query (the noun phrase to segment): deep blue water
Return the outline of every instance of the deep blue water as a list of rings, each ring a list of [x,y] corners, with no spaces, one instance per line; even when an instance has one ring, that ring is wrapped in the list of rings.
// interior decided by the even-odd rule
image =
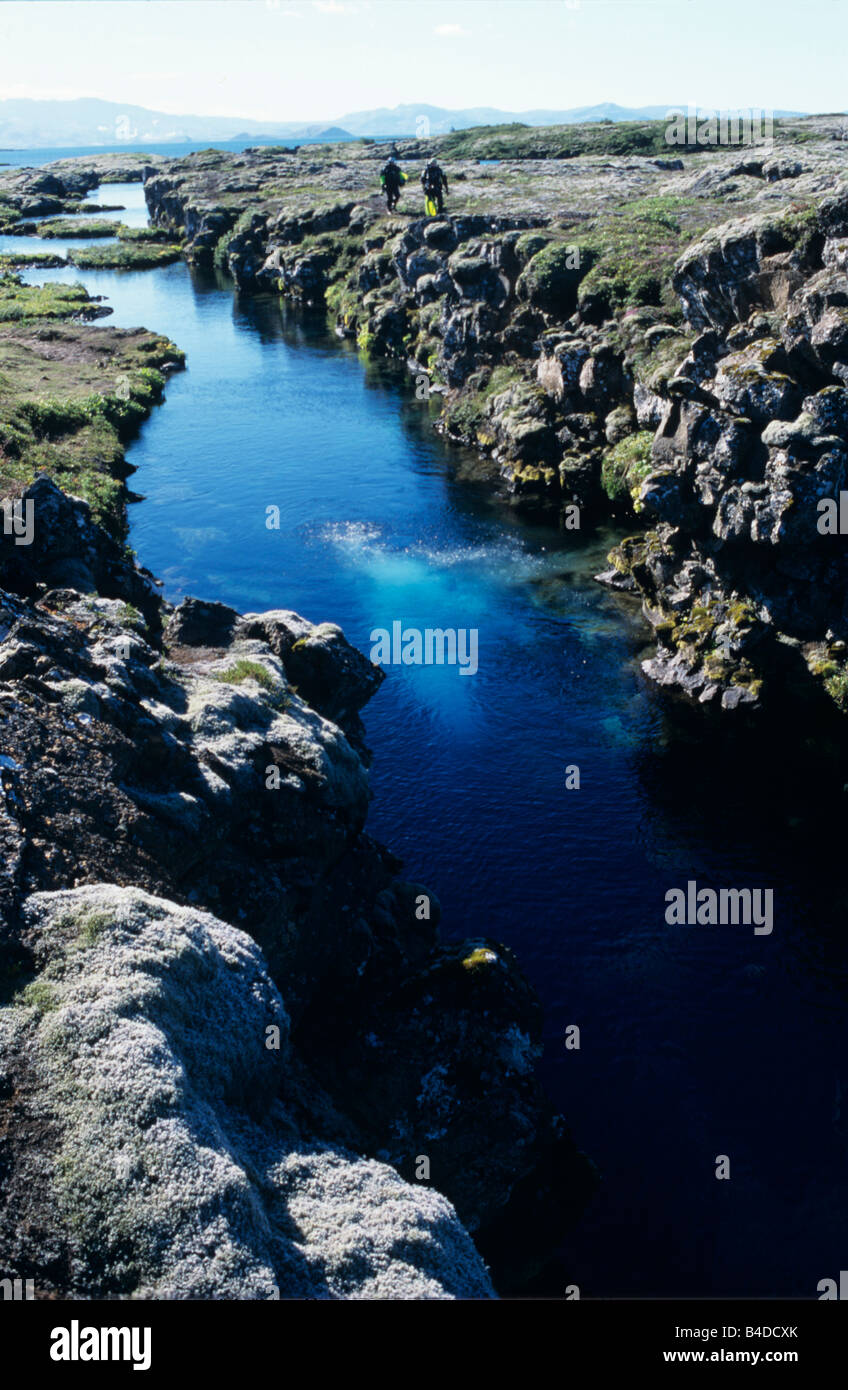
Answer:
[[[400,370],[365,363],[318,320],[289,311],[274,297],[239,297],[227,281],[176,265],[148,272],[31,272],[29,278],[79,279],[114,306],[113,323],[168,333],[188,353],[188,370],[170,379],[166,398],[131,447],[132,487],[146,498],[132,508],[132,544],[174,601],[190,592],[254,611],[278,605],[339,624],[367,652],[371,630],[392,625],[479,629],[479,672],[463,678],[456,668],[395,667],[366,713],[374,795],[370,829],[405,858],[407,874],[428,884],[442,901],[447,936],[486,935],[510,943],[543,999],[546,1022],[545,1084],[604,1178],[602,1190],[563,1253],[568,1277],[585,1295],[742,1295],[815,1297],[819,1279],[836,1276],[848,1256],[846,1117],[844,888],[839,822],[816,823],[817,782],[791,779],[785,759],[793,730],[765,749],[724,756],[727,740],[705,732],[687,742],[637,671],[644,630],[632,606],[592,582],[613,537],[562,535],[519,520],[484,484],[461,480],[470,456],[443,443]],[[701,886],[774,887],[776,929],[766,938],[745,927],[670,928],[664,921],[664,893],[694,877]],[[130,184],[101,189],[102,201],[123,202],[143,221],[142,189]],[[574,1022],[582,1029],[581,1051],[566,1051],[563,1031]],[[731,1181],[713,1176],[718,1154],[731,1157]],[[565,767],[580,765],[581,789],[565,790]],[[280,507],[280,530],[266,529],[266,507]]]

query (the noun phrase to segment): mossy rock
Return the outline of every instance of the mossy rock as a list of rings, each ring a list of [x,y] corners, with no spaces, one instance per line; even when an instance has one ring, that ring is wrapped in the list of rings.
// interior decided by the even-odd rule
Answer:
[[[604,454],[601,466],[601,486],[612,503],[635,502],[642,484],[652,471],[652,455],[653,433],[645,429],[623,439]]]
[[[527,300],[534,307],[551,316],[568,318],[576,308],[578,287],[591,266],[594,257],[590,249],[563,242],[550,242],[532,256],[518,278],[516,292],[519,298]]]
[[[519,263],[523,268],[535,256],[551,243],[552,238],[550,234],[537,230],[532,230],[523,233],[517,238],[514,244],[514,254]]]

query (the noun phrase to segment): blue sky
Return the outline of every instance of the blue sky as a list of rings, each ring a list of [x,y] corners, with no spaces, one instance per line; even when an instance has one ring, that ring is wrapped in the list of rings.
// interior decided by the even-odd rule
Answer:
[[[0,6],[0,97],[100,97],[174,112],[289,120],[331,119],[349,111],[409,102],[455,107],[490,105],[513,110],[584,105],[611,99],[623,105],[694,103],[716,107],[758,107],[821,111],[845,110],[848,100],[848,0],[585,0],[6,0]]]

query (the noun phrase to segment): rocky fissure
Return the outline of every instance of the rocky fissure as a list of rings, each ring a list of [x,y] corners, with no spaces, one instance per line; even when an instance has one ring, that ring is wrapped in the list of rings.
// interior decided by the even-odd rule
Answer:
[[[751,712],[788,696],[845,708],[845,563],[838,537],[820,532],[818,503],[840,498],[846,461],[848,159],[821,119],[821,140],[756,158],[718,149],[676,161],[504,160],[496,171],[465,159],[455,169],[455,211],[437,220],[400,212],[388,218],[374,194],[370,151],[341,162],[255,152],[234,160],[200,157],[146,173],[145,192],[154,221],[185,228],[188,257],[225,266],[241,286],[327,307],[339,334],[373,354],[399,358],[440,404],[436,427],[495,461],[502,490],[514,505],[574,529],[577,508],[582,530],[607,517],[633,520],[638,533],[614,550],[602,581],[640,598],[656,649],[642,667],[656,684],[706,705]],[[400,155],[421,157],[413,142]]]
[[[50,323],[38,322],[43,293],[12,276],[9,283],[22,312],[0,340],[12,369],[0,397],[4,516],[23,520],[0,531],[0,1266],[34,1282],[37,1297],[431,1298],[490,1297],[533,1276],[594,1189],[596,1174],[546,1100],[534,1071],[542,1044],[540,1008],[511,953],[496,941],[442,941],[439,904],[425,886],[404,881],[399,860],[367,834],[369,761],[359,712],[384,678],[331,622],[313,624],[289,611],[248,614],[193,598],[172,609],[126,547],[126,442],[183,361],[178,348],[155,335],[76,325],[62,300],[50,301]]]
[[[181,354],[165,340],[82,326],[98,309],[83,291],[41,292],[4,273],[0,442],[3,496],[33,521],[31,545],[5,525],[0,540],[0,842],[0,1262],[49,1297],[489,1297],[498,1288],[522,1288],[584,1205],[597,1176],[545,1099],[534,1071],[542,1047],[539,1006],[510,952],[494,940],[443,940],[438,902],[367,831],[369,755],[358,715],[382,678],[331,622],[314,625],[286,610],[251,615],[191,598],[174,610],[126,549],[126,440],[161,394]],[[375,149],[215,152],[143,165],[152,220],[199,265],[227,269],[241,288],[327,308],[338,332],[369,353],[398,358],[439,406],[435,426],[492,461],[506,499],[568,529],[611,517],[633,525],[599,578],[640,601],[653,643],[642,669],[657,685],[724,714],[759,711],[790,694],[839,714],[848,707],[848,620],[840,536],[822,528],[820,502],[840,498],[848,461],[848,191],[845,148],[826,133],[762,161],[724,151],[672,160],[625,156],[505,157],[496,171],[458,158],[448,216],[425,220],[412,205],[387,218],[375,194]],[[22,233],[28,217],[71,211],[105,173],[91,162],[63,161],[60,170],[14,172],[0,180],[3,229]]]

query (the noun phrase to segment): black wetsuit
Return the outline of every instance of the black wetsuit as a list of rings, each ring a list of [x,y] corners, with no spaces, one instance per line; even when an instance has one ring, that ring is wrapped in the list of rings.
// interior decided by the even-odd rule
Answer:
[[[394,160],[390,158],[383,167],[381,171],[381,181],[386,197],[387,208],[390,212],[395,208],[399,199],[402,183],[400,168]]]
[[[448,181],[446,175],[439,165],[434,163],[427,165],[422,173],[421,180],[425,195],[435,200],[439,215],[443,212],[443,191],[448,192]]]

